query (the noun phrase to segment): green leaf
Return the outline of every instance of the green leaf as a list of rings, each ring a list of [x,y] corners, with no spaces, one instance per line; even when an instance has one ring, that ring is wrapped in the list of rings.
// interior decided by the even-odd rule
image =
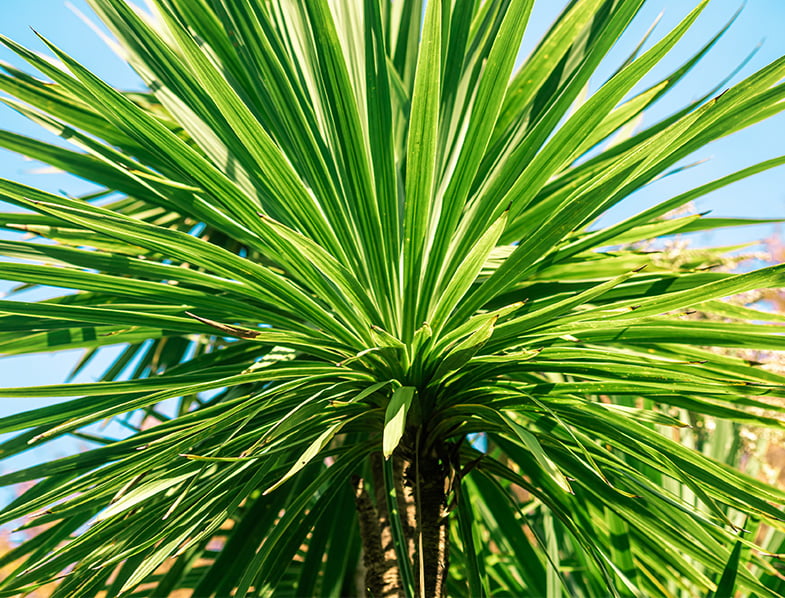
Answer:
[[[717,585],[716,592],[712,594],[712,598],[731,598],[735,594],[734,590],[736,583],[736,579],[742,547],[743,545],[741,541],[737,541],[728,560],[727,564]]]
[[[382,450],[385,459],[389,459],[399,444],[403,436],[407,421],[407,415],[417,391],[415,387],[407,386],[401,386],[394,391],[386,408],[383,433]]]
[[[403,278],[404,305],[408,306],[403,315],[403,339],[405,343],[411,338],[418,323],[415,319],[421,291],[420,284],[421,270],[425,262],[429,245],[428,230],[432,218],[438,218],[439,209],[434,196],[441,80],[442,22],[441,2],[427,2],[425,10],[425,17],[415,73],[411,112],[406,147],[406,175],[403,238],[404,263]]]
[[[561,471],[544,450],[540,443],[534,435],[517,423],[511,417],[501,414],[505,423],[510,429],[517,441],[523,445],[534,457],[538,463],[552,480],[564,491],[568,493],[572,493],[572,489],[567,479]]]
[[[475,537],[475,517],[470,503],[468,499],[468,491],[462,487],[458,500],[458,521],[462,544],[466,557],[468,576],[468,586],[469,596],[487,597],[487,582],[483,582],[482,562],[479,557],[477,550],[478,541]]]
[[[269,488],[265,490],[263,494],[268,494],[279,487],[309,464],[316,456],[332,439],[345,424],[343,421],[330,426],[325,430],[314,440],[309,445],[300,457],[298,457],[295,463],[283,477]]]

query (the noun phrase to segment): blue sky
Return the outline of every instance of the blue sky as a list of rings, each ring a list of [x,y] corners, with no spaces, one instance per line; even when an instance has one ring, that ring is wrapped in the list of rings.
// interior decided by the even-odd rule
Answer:
[[[32,27],[113,84],[126,89],[140,87],[135,74],[111,52],[91,29],[79,19],[71,7],[86,14],[91,13],[85,1],[73,0],[70,7],[60,0],[3,0],[0,10],[0,33],[31,48],[42,49]],[[762,46],[747,66],[732,82],[736,82],[785,53],[785,0],[749,0],[733,28],[683,83],[651,112],[650,120],[666,115],[712,88],[752,50],[762,41]],[[649,186],[612,211],[605,221],[625,217],[687,189],[741,168],[785,153],[785,118],[783,114],[709,146],[686,162],[710,159],[697,167]],[[698,211],[712,210],[714,216],[785,218],[785,169],[779,168],[706,196],[697,202]],[[54,355],[0,359],[0,387],[61,382],[78,357],[78,353],[66,352]],[[614,49],[609,62],[598,74],[595,84],[602,81],[637,42],[660,12],[664,13],[655,33],[656,39],[674,26],[696,3],[688,0],[650,0],[623,39]],[[739,0],[713,0],[670,58],[666,59],[641,85],[646,85],[667,74],[710,38],[740,6]],[[72,195],[91,189],[88,183],[63,174],[41,173],[42,166],[0,149],[0,177],[13,179],[54,192],[65,190]],[[694,242],[705,244],[734,244],[750,242],[775,234],[774,226],[758,226],[699,235]],[[538,0],[525,41],[524,52],[532,48],[564,3],[560,0]],[[0,128],[60,143],[8,108],[0,106]],[[34,407],[47,402],[0,398],[0,416]],[[83,381],[93,380],[112,355],[105,356],[80,376]],[[34,453],[0,465],[4,469],[32,463],[42,455]],[[47,454],[64,454],[75,449],[75,442],[65,441],[52,447]],[[8,51],[0,50],[0,59],[22,67],[22,62]],[[0,282],[0,293],[10,286]]]

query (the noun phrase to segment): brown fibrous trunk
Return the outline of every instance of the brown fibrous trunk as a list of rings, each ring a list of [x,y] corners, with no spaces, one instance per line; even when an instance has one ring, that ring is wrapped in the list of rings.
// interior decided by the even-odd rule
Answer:
[[[446,577],[449,564],[449,522],[446,511],[448,478],[444,467],[437,455],[427,455],[419,454],[415,464],[415,494],[417,509],[417,557],[415,561],[415,578],[419,597],[440,598],[445,594]],[[424,593],[419,586],[424,585]]]
[[[449,523],[446,512],[447,497],[449,490],[447,467],[434,452],[418,454],[412,443],[400,447],[393,457],[393,477],[396,489],[397,504],[406,543],[405,552],[414,573],[416,598],[442,598],[445,593],[445,585],[448,566],[449,534]],[[365,567],[365,588],[367,595],[377,598],[403,598],[404,592],[387,506],[381,453],[371,455],[371,470],[373,481],[373,500],[369,494],[364,480],[357,477],[353,479],[363,550],[363,563]]]

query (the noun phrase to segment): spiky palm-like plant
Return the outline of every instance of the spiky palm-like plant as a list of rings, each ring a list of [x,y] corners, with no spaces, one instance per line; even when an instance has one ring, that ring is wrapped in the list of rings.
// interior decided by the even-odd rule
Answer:
[[[785,270],[778,265],[742,275],[713,270],[697,256],[672,265],[624,243],[741,222],[664,215],[707,192],[782,163],[783,157],[735,172],[604,229],[591,226],[599,216],[706,144],[785,109],[785,58],[775,62],[715,97],[716,91],[617,143],[598,145],[636,118],[680,81],[717,39],[656,85],[630,95],[640,80],[671,50],[707,4],[703,1],[672,31],[628,59],[583,103],[579,93],[643,4],[643,0],[574,0],[520,67],[515,62],[534,0],[151,0],[146,13],[127,0],[89,0],[150,92],[126,94],[104,83],[62,50],[48,43],[61,66],[4,38],[4,43],[50,79],[45,82],[4,64],[0,85],[13,108],[78,146],[73,151],[3,131],[0,145],[93,181],[107,191],[75,199],[0,180],[1,199],[25,209],[0,214],[2,227],[31,233],[48,242],[1,241],[1,278],[70,290],[53,300],[0,300],[0,352],[10,355],[83,348],[86,362],[105,346],[124,348],[100,382],[0,390],[5,397],[61,396],[63,402],[0,419],[0,433],[20,433],[0,445],[4,458],[70,434],[96,443],[85,452],[0,476],[0,484],[39,480],[0,514],[2,524],[31,514],[44,531],[0,558],[0,565],[20,563],[0,586],[7,597],[59,579],[54,596],[166,596],[185,589],[195,596],[371,596],[514,595],[628,596],[729,595],[733,585],[759,596],[784,595],[778,572],[740,527],[782,529],[784,493],[677,441],[687,413],[733,428],[734,422],[779,427],[784,378],[741,359],[708,351],[707,346],[782,350],[782,317],[720,301],[736,293],[783,284]],[[124,420],[128,436],[117,440],[89,426],[108,418]],[[688,309],[723,318],[685,318]]]

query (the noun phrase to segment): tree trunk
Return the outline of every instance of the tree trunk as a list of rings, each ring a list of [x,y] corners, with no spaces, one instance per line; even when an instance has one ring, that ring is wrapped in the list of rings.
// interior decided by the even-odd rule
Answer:
[[[419,454],[415,462],[416,481],[415,486],[415,495],[417,530],[417,557],[414,562],[418,596],[422,598],[441,598],[444,594],[449,563],[449,521],[446,510],[448,483],[447,469],[436,454]]]
[[[364,480],[356,476],[352,480],[355,493],[355,501],[358,513],[359,526],[362,544],[363,562],[365,569],[365,575],[363,591],[373,597],[395,596],[399,595],[400,585],[400,580],[398,576],[397,564],[390,563],[386,557],[382,542],[382,523],[386,523],[386,533],[390,532],[388,522],[380,516],[366,489]]]
[[[417,455],[413,443],[404,443],[393,457],[393,475],[400,518],[406,542],[405,551],[415,578],[415,595],[419,598],[443,598],[448,566],[449,522],[446,513],[449,469],[435,453]],[[376,598],[404,598],[405,594],[391,529],[384,482],[382,455],[376,452],[370,457],[374,491],[372,500],[363,479],[355,477],[353,483],[362,540],[366,595]]]

